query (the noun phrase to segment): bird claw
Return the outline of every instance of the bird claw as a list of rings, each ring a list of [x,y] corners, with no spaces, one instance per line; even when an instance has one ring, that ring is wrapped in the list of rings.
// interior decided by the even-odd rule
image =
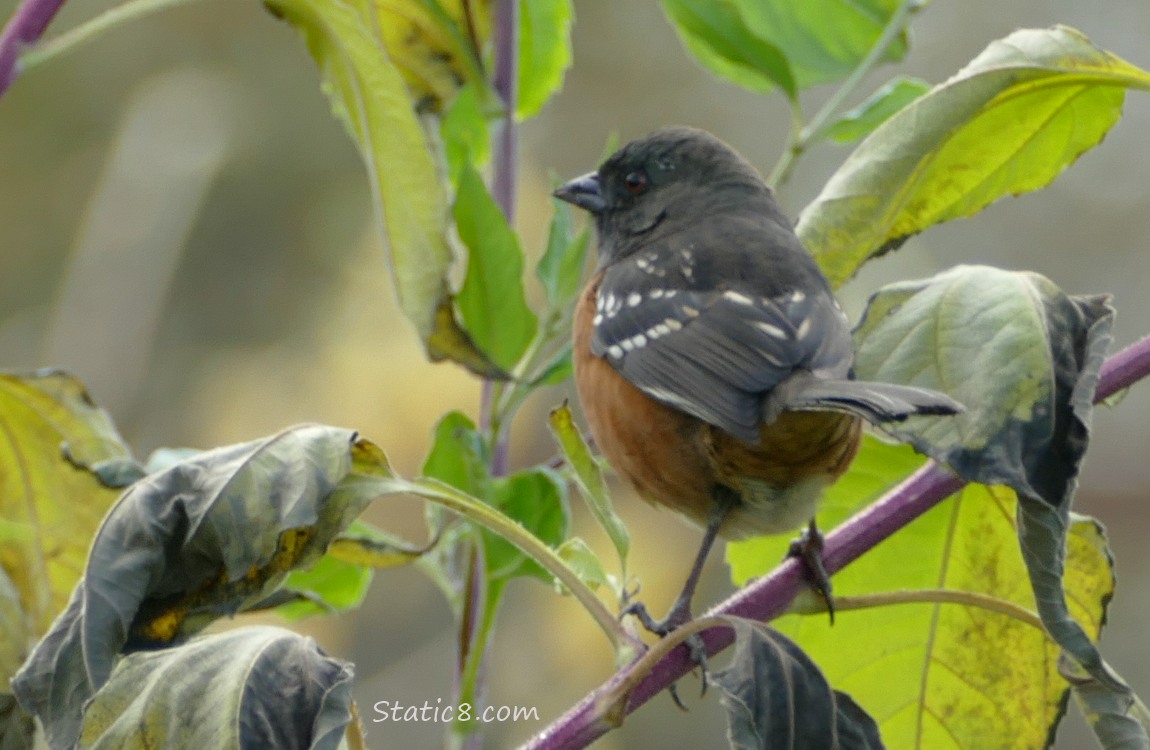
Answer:
[[[825,600],[831,624],[834,625],[835,608],[831,581],[823,560],[824,537],[813,520],[798,538],[792,541],[787,556],[797,558],[802,562],[806,576],[813,589]]]
[[[692,619],[689,603],[680,600],[676,602],[667,616],[660,620],[656,620],[651,616],[644,603],[640,601],[631,602],[621,611],[620,618],[633,615],[647,631],[664,638]],[[699,633],[694,633],[682,641],[687,648],[692,662],[700,668],[702,679],[700,698],[706,695],[708,683],[708,661],[705,643]],[[667,688],[676,706],[684,711],[688,710],[678,694],[676,683]]]

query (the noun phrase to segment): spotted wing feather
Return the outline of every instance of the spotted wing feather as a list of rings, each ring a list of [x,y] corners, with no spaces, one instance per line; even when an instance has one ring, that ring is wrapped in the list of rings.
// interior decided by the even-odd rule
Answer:
[[[607,360],[629,381],[654,398],[682,410],[752,443],[757,441],[767,395],[797,370],[809,370],[823,377],[847,377],[851,353],[849,331],[838,307],[825,295],[789,291],[771,298],[732,288],[706,290],[668,287],[658,276],[623,265],[610,270],[599,288],[592,351]]]

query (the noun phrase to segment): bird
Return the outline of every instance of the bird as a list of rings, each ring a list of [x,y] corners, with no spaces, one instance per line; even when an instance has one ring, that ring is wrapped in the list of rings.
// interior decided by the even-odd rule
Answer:
[[[664,619],[655,621],[640,602],[632,602],[623,612],[636,615],[647,629],[664,636],[691,618],[691,602],[704,563],[717,538],[733,539],[792,532],[807,525],[792,553],[801,556],[814,586],[824,596],[833,621],[833,600],[814,518],[820,496],[847,469],[858,451],[864,421],[880,425],[918,415],[954,415],[964,408],[945,394],[919,387],[855,380],[853,373],[854,346],[849,320],[814,258],[805,249],[773,193],[753,166],[718,137],[701,130],[681,126],[661,129],[624,145],[592,172],[560,185],[552,195],[592,214],[597,237],[598,263],[572,314],[575,389],[594,442],[613,470],[646,501],[672,510],[705,529],[702,542],[681,593]]]

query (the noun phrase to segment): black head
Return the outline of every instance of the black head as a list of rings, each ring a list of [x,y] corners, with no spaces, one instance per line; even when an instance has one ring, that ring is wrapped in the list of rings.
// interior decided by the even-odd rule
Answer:
[[[627,144],[605,161],[597,171],[572,180],[556,190],[555,196],[587,210],[595,216],[600,236],[600,252],[610,255],[625,253],[633,238],[650,236],[661,230],[674,229],[720,212],[746,208],[758,211],[778,211],[767,187],[755,169],[729,146],[705,131],[684,127],[674,127],[660,130]]]

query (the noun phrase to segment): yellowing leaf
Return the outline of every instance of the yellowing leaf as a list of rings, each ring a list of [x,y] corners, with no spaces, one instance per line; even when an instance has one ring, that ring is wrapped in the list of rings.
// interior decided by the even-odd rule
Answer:
[[[83,571],[90,541],[104,514],[121,492],[103,484],[92,467],[131,458],[105,411],[93,404],[80,381],[63,372],[43,372],[27,375],[0,374],[0,565],[8,574],[19,595],[25,614],[37,633],[43,633],[67,601],[68,595]]]
[[[478,51],[491,33],[491,0],[476,0],[472,3],[461,0],[375,0],[377,26],[380,40],[403,77],[419,110],[440,112],[464,82],[480,82],[484,79]]]
[[[336,115],[343,121],[365,160],[382,226],[383,238],[401,308],[414,325],[433,359],[451,358],[484,375],[502,374],[476,347],[456,319],[449,297],[448,278],[453,256],[447,237],[450,218],[446,188],[433,144],[417,114],[417,109],[440,109],[445,78],[457,78],[452,94],[467,78],[455,65],[465,58],[450,16],[436,0],[376,5],[372,0],[334,3],[317,0],[267,0],[268,7],[300,30],[323,76],[323,85]],[[390,12],[405,17],[409,36],[391,36],[402,24],[384,23]],[[381,36],[381,24],[386,25],[390,47]],[[441,57],[447,68],[430,64]]]
[[[975,214],[994,200],[1043,188],[1082,153],[1098,144],[1118,119],[1127,88],[1150,89],[1150,75],[1099,48],[1076,30],[1061,26],[1046,30],[1022,30],[994,43],[955,76],[918,99],[886,121],[864,140],[803,213],[797,231],[835,286],[844,282],[869,258],[898,247],[907,238],[935,224]]]
[[[1057,671],[1061,649],[1037,625],[977,606],[949,603],[919,602],[839,612],[833,628],[824,616],[786,616],[773,623],[810,653],[836,688],[850,693],[879,723],[886,746],[902,748],[1040,747],[1063,713],[1069,685]],[[977,592],[1033,612],[1036,603],[1017,544],[1015,494],[1008,489],[969,485],[835,576],[835,593],[841,597],[908,590],[939,589]],[[1098,526],[1090,519],[1077,519],[1070,529],[1066,583],[1071,614],[1096,641],[1114,585],[1112,564]],[[785,552],[786,540],[754,540],[762,557]],[[875,444],[869,442],[862,455],[865,465],[873,465]]]

